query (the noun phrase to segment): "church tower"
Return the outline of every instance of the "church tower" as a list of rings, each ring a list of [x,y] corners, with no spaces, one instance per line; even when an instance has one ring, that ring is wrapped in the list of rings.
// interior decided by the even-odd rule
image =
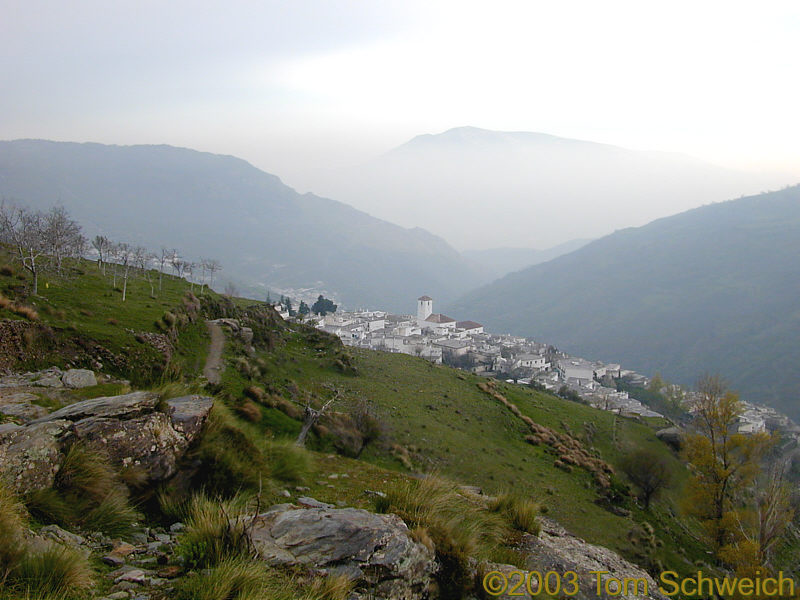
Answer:
[[[422,326],[422,324],[433,312],[433,306],[432,308],[433,299],[428,296],[421,296],[418,300],[418,306],[417,317],[418,325]]]

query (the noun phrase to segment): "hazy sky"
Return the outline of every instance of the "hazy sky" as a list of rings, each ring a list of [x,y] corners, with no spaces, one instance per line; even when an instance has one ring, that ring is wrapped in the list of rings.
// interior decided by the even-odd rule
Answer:
[[[305,192],[313,182],[312,172],[362,162],[421,133],[435,133],[464,124],[492,129],[538,131],[638,148],[680,151],[729,166],[778,169],[800,177],[800,1],[768,1],[522,1],[516,2],[358,1],[210,2],[206,0],[69,1],[0,0],[0,139],[27,137],[112,143],[164,143],[241,156]]]

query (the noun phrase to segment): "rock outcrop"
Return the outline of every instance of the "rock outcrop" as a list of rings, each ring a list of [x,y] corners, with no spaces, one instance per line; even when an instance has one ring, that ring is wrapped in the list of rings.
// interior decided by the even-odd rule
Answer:
[[[585,600],[601,598],[619,598],[651,600],[667,600],[659,591],[657,582],[646,572],[609,549],[591,544],[569,533],[562,527],[550,519],[540,518],[542,528],[539,537],[526,535],[523,548],[530,553],[528,567],[539,572],[554,571],[563,575],[566,571],[575,571],[579,577],[578,594],[571,597],[579,600]],[[623,580],[627,578],[633,580],[644,580],[647,584],[647,593],[631,594],[607,594],[605,590],[605,582],[611,579]],[[590,574],[601,570],[607,574],[600,575],[601,585],[599,595],[597,585],[597,575]],[[609,582],[611,591],[615,591],[614,582]],[[640,585],[637,591],[642,592],[645,586]]]
[[[680,451],[684,442],[684,434],[682,430],[676,427],[671,427],[662,429],[656,432],[657,437],[677,451]]]
[[[367,597],[376,597],[391,600],[410,600],[424,597],[437,567],[433,552],[424,545],[413,540],[405,523],[395,515],[374,514],[360,509],[309,508],[298,509],[288,505],[282,505],[266,513],[259,515],[249,524],[250,538],[261,559],[272,565],[300,565],[325,573],[344,574],[356,582],[356,591]]]
[[[161,402],[157,394],[149,392],[134,392],[124,395],[91,399],[70,405],[22,426],[9,424],[0,426],[0,474],[10,481],[17,492],[24,493],[52,486],[70,443],[80,442],[103,452],[119,467],[135,467],[141,469],[151,481],[162,481],[175,473],[177,463],[198,435],[213,405],[211,397],[188,396]]]

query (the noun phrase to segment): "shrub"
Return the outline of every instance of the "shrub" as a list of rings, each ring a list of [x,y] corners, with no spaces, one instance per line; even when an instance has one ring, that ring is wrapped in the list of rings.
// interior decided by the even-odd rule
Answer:
[[[241,426],[227,407],[218,402],[214,406],[207,421],[206,430],[198,445],[192,454],[200,463],[194,483],[206,489],[213,494],[229,497],[241,490],[258,490],[270,474],[263,441],[258,435],[246,427]]]
[[[243,514],[246,504],[243,497],[235,496],[227,501],[213,500],[202,494],[197,494],[188,503],[186,529],[180,541],[179,553],[183,556],[189,568],[204,568],[218,565],[227,559],[248,557],[249,547],[246,535],[245,521],[237,518]]]
[[[29,548],[12,574],[11,583],[14,588],[23,589],[35,596],[51,595],[69,597],[76,597],[78,593],[88,590],[92,583],[92,572],[87,560],[79,551],[52,542],[43,548]]]
[[[271,583],[269,575],[264,565],[242,558],[228,558],[218,564],[216,568],[181,580],[178,585],[177,594],[177,600],[262,600],[268,597],[273,598],[272,594],[267,595]]]
[[[24,507],[12,492],[0,483],[0,541],[0,581],[4,580],[22,558],[24,554],[24,533],[27,526],[27,515]]]
[[[7,265],[2,266],[4,267],[0,267],[0,275],[8,277],[10,277],[14,276],[14,272],[13,268]]]
[[[261,420],[262,414],[257,404],[251,400],[246,400],[236,408],[239,415],[246,420],[252,422],[257,422]]]
[[[540,529],[539,524],[536,518],[541,509],[538,504],[529,498],[525,498],[512,494],[502,494],[489,504],[489,510],[501,514],[510,524],[514,529],[538,535]]]
[[[301,483],[309,477],[313,469],[313,459],[308,451],[288,440],[270,442],[267,453],[270,471],[273,477],[286,482]]]
[[[130,531],[139,517],[138,513],[129,503],[127,487],[103,455],[80,444],[73,444],[68,450],[61,468],[56,477],[53,488],[38,491],[27,497],[26,503],[30,511],[44,521],[56,523],[63,526],[77,526],[103,532],[109,535],[121,535]]]
[[[454,483],[435,477],[429,477],[421,481],[406,482],[389,491],[385,499],[379,498],[375,509],[385,512],[391,511],[401,517],[411,529],[422,528],[433,542],[441,568],[436,575],[443,598],[460,598],[472,585],[470,558],[488,559],[508,536],[509,529],[498,515],[487,510],[485,506],[462,495]]]

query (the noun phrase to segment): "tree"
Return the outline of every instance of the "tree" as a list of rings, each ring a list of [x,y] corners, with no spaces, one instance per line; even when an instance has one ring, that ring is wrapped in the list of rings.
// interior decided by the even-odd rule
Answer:
[[[214,278],[214,274],[219,271],[222,270],[222,266],[218,260],[211,259],[207,261],[206,269],[207,268],[210,274],[210,281],[209,288],[213,288]]]
[[[135,259],[136,253],[135,249],[126,243],[120,243],[117,247],[117,257],[123,270],[123,280],[122,301],[125,302],[127,295],[127,285],[130,269]]]
[[[286,297],[285,300],[285,305],[284,303],[285,308],[289,314],[289,316],[294,316],[295,312],[292,306],[292,304],[290,298]]]
[[[238,289],[236,285],[232,282],[228,282],[225,286],[224,290],[224,294],[229,297],[233,297],[238,295]]]
[[[333,389],[333,397],[327,400],[319,410],[312,407],[310,399],[307,399],[303,406],[304,410],[304,421],[301,429],[295,442],[297,446],[303,447],[308,433],[321,416],[339,399],[340,394],[337,389]]]
[[[648,449],[638,448],[628,453],[622,460],[621,468],[631,481],[640,491],[640,497],[645,509],[649,508],[650,502],[661,490],[669,485],[672,475],[668,462],[663,455]]]
[[[693,400],[694,432],[687,434],[684,446],[684,455],[694,471],[688,486],[685,502],[686,511],[702,521],[717,551],[739,538],[739,525],[744,494],[759,472],[759,460],[771,443],[770,436],[762,433],[746,436],[735,432],[735,425],[743,410],[736,394],[728,390],[719,376],[705,375],[698,383],[698,388]]]
[[[73,254],[76,246],[81,246],[85,243],[81,234],[81,226],[71,218],[64,207],[56,206],[40,217],[40,232],[46,250],[55,262],[57,274],[62,275],[62,267],[64,258]]]
[[[299,314],[304,316],[310,314],[310,309],[307,304],[303,301],[302,300],[299,306],[298,311]]]
[[[332,300],[324,298],[324,296],[320,294],[316,302],[312,305],[311,310],[314,314],[324,316],[329,313],[335,313],[338,307],[337,305],[332,302]]]
[[[41,212],[28,210],[24,208],[7,205],[3,203],[0,207],[0,238],[15,247],[17,258],[25,270],[29,271],[33,278],[33,295],[38,295],[38,278],[42,267],[40,259],[45,253],[44,231],[43,216]]]
[[[105,264],[108,259],[112,244],[110,240],[104,236],[98,235],[91,241],[92,247],[98,252],[98,265],[102,270],[103,275],[105,275]]]

